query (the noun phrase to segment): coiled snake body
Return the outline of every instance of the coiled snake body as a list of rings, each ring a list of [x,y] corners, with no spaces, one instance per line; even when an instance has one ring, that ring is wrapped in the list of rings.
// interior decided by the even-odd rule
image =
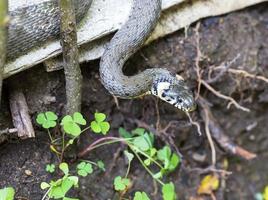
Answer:
[[[151,94],[157,96],[163,100],[186,112],[191,111],[195,109],[195,105],[192,93],[188,88],[181,77],[172,73],[165,69],[157,68],[148,69],[136,75],[128,77],[123,74],[122,69],[126,60],[137,51],[148,37],[154,28],[160,15],[161,9],[161,0],[133,0],[131,13],[128,20],[114,36],[105,51],[100,62],[100,74],[101,80],[106,89],[113,95],[123,98],[133,98],[147,94]],[[59,34],[59,9],[56,0],[51,1],[27,7],[10,12],[11,20],[9,28],[8,53],[8,58],[17,57],[20,52],[24,52],[46,40]],[[75,6],[78,22],[88,9],[92,0],[75,0]]]

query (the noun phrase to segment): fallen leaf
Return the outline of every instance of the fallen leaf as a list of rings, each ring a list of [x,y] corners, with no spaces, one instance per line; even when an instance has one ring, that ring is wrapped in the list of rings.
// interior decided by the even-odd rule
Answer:
[[[214,191],[218,189],[219,185],[219,179],[217,175],[209,175],[205,176],[202,180],[200,185],[198,189],[198,194],[210,194]]]

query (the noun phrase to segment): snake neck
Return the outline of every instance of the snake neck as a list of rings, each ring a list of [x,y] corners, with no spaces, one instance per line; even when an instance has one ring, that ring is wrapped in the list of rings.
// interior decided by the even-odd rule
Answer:
[[[123,98],[131,98],[143,95],[149,92],[152,86],[153,81],[157,75],[161,73],[164,69],[148,69],[136,75],[128,77],[123,74],[122,69],[126,60],[138,50],[148,37],[155,27],[161,11],[161,0],[134,0],[132,6],[131,12],[127,21],[117,33],[115,34],[103,55],[100,62],[100,74],[101,80],[106,89],[113,95]]]

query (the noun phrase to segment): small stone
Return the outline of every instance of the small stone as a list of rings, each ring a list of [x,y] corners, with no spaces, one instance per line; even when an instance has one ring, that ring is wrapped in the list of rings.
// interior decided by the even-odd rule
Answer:
[[[193,153],[192,157],[195,161],[200,162],[201,162],[201,163],[205,161],[206,157],[206,154]]]
[[[31,176],[32,174],[32,172],[31,171],[27,169],[26,171],[25,169],[25,173],[27,176]]]

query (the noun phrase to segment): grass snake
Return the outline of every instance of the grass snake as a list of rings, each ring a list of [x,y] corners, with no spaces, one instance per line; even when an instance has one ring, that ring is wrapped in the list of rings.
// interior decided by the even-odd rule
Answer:
[[[100,62],[100,72],[101,82],[108,91],[115,96],[122,98],[133,98],[148,94],[152,94],[186,112],[191,111],[195,109],[195,103],[192,93],[187,86],[181,77],[168,71],[167,69],[159,68],[153,68],[147,69],[133,76],[126,76],[122,71],[124,64],[143,44],[155,27],[160,15],[161,9],[161,0],[133,0],[130,14],[128,19],[124,25],[117,31],[104,52]],[[8,37],[7,54],[9,59],[13,59],[26,52],[51,38],[59,37],[60,29],[60,20],[59,9],[57,0],[51,0],[19,8],[9,12],[10,20],[8,30]],[[77,22],[81,20],[87,11],[91,4],[92,0],[74,0]]]

